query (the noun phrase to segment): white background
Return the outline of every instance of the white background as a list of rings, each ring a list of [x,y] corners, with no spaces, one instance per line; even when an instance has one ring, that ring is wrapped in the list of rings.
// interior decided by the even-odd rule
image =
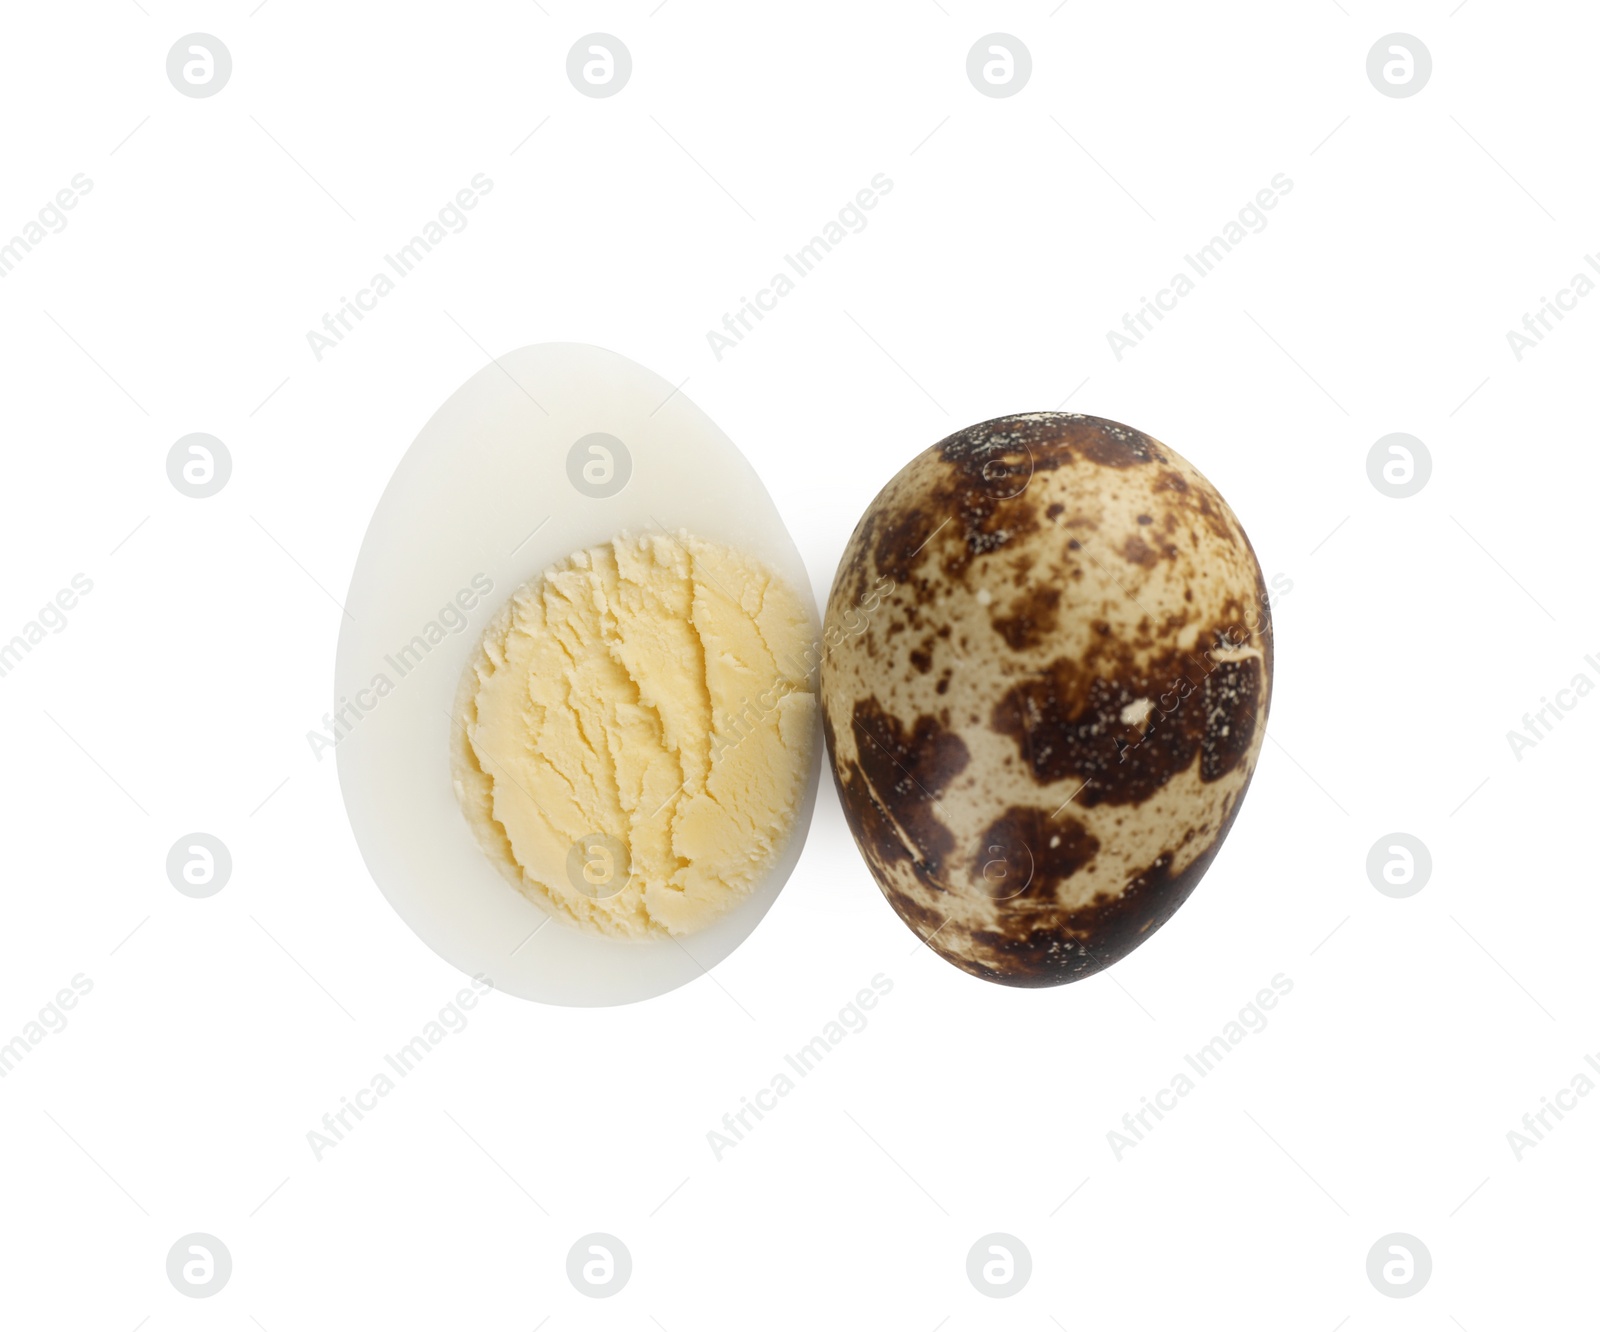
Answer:
[[[17,232],[79,171],[94,189],[0,284],[5,460],[0,639],[82,572],[94,589],[0,684],[8,857],[0,948],[0,1042],[12,1038],[79,972],[94,989],[1,1083],[3,1323],[21,1328],[427,1328],[998,1327],[1520,1328],[1591,1321],[1595,1211],[1574,1182],[1600,1165],[1600,1095],[1586,1098],[1518,1161],[1506,1136],[1600,1052],[1594,984],[1593,750],[1600,698],[1591,694],[1519,762],[1505,736],[1600,653],[1594,603],[1592,374],[1600,301],[1585,301],[1519,362],[1505,334],[1583,267],[1600,215],[1589,159],[1600,18],[1580,4],[1410,3],[737,3],[193,4],[8,5],[0,54],[0,239]],[[801,865],[768,919],[712,979],[624,1010],[557,1010],[495,995],[320,1162],[306,1138],[463,984],[389,910],[354,849],[331,760],[315,761],[304,738],[328,708],[342,593],[376,497],[422,422],[491,355],[549,339],[607,345],[683,384],[757,466],[804,554],[820,601],[863,506],[914,453],[972,421],[1061,404],[1133,424],[1180,450],[1228,496],[1282,596],[1270,738],[1234,833],[1186,909],[1111,973],[1049,992],[987,986],[921,950],[874,889],[826,785]],[[319,363],[305,337],[479,171],[495,184],[469,221]],[[1294,182],[1269,221],[1120,362],[1105,336],[1279,172]],[[719,1162],[705,1137],[879,972],[894,984],[869,1021]],[[717,360],[705,336],[880,171],[893,192],[743,343]],[[1256,1033],[1119,1162],[1106,1137],[1279,972],[1294,989]],[[196,829],[225,841],[235,869],[217,897],[180,897],[165,877],[167,848]],[[565,1277],[567,1249],[591,1230],[622,1238],[635,1270],[614,1299],[588,1300]],[[964,73],[971,44],[998,29],[1028,44],[1034,75],[1016,97],[980,97]],[[1029,1246],[1033,1280],[1008,1301],[980,1296],[964,1272],[968,1247],[997,1230]],[[633,78],[611,99],[580,97],[564,75],[567,49],[596,30],[628,44]],[[234,1275],[213,1299],[185,1299],[164,1273],[172,1242],[200,1230],[226,1242]],[[185,498],[166,479],[167,449],[194,430],[226,442],[234,475],[214,499]],[[196,30],[227,43],[234,73],[214,98],[183,98],[166,80],[167,49]],[[1365,1276],[1368,1248],[1395,1230],[1425,1241],[1434,1275],[1415,1298],[1386,1299]],[[1374,41],[1399,30],[1428,44],[1433,78],[1414,98],[1380,97],[1364,71]],[[1434,474],[1414,499],[1389,499],[1367,480],[1367,450],[1391,430],[1423,439]],[[1432,849],[1432,880],[1404,901],[1374,891],[1366,853],[1395,830]]]

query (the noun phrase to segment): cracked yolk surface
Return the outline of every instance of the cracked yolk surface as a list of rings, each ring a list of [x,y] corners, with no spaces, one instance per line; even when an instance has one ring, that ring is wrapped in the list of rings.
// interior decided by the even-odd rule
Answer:
[[[489,624],[468,665],[458,697],[452,755],[457,796],[481,845],[511,882],[540,906],[580,927],[621,937],[682,936],[703,928],[751,893],[790,835],[809,769],[817,718],[813,668],[820,653],[807,612],[795,592],[751,557],[685,533],[652,532],[578,552],[520,588]]]

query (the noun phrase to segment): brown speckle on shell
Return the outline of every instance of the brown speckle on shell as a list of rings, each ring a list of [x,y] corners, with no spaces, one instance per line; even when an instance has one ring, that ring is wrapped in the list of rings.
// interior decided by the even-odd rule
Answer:
[[[1272,634],[1263,578],[1243,529],[1217,490],[1181,456],[1137,430],[1082,414],[1038,413],[984,422],[928,448],[885,487],[859,523],[836,577],[827,619],[853,626],[824,657],[821,687],[828,755],[850,829],[885,897],[917,935],[953,964],[984,978],[1025,987],[1058,984],[1095,973],[1146,940],[1192,892],[1230,829],[1260,753],[1271,689]]]

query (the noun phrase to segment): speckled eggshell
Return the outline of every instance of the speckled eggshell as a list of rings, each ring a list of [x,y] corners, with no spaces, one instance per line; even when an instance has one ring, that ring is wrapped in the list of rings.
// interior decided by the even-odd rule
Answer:
[[[950,963],[982,978],[1021,987],[1078,981],[1120,960],[1166,922],[1196,887],[1236,818],[1264,739],[1273,667],[1272,632],[1263,575],[1241,524],[1214,486],[1175,451],[1131,428],[1082,414],[1036,413],[992,420],[954,434],[915,458],[875,498],[852,535],[827,605],[821,683],[825,736],[835,781],[852,834],[885,896],[907,925]]]

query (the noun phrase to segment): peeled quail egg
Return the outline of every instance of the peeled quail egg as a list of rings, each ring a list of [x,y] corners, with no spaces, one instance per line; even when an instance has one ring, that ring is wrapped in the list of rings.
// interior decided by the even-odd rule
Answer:
[[[341,786],[358,846],[378,886],[414,931],[448,962],[524,998],[571,1005],[615,1004],[650,997],[702,976],[757,926],[796,864],[813,808],[822,747],[814,741],[818,616],[802,561],[759,477],[733,443],[670,382],[617,354],[587,345],[549,344],[516,350],[480,370],[442,405],[400,461],[371,520],[350,586],[338,652],[334,735]],[[781,732],[780,749],[762,754],[759,740]]]

